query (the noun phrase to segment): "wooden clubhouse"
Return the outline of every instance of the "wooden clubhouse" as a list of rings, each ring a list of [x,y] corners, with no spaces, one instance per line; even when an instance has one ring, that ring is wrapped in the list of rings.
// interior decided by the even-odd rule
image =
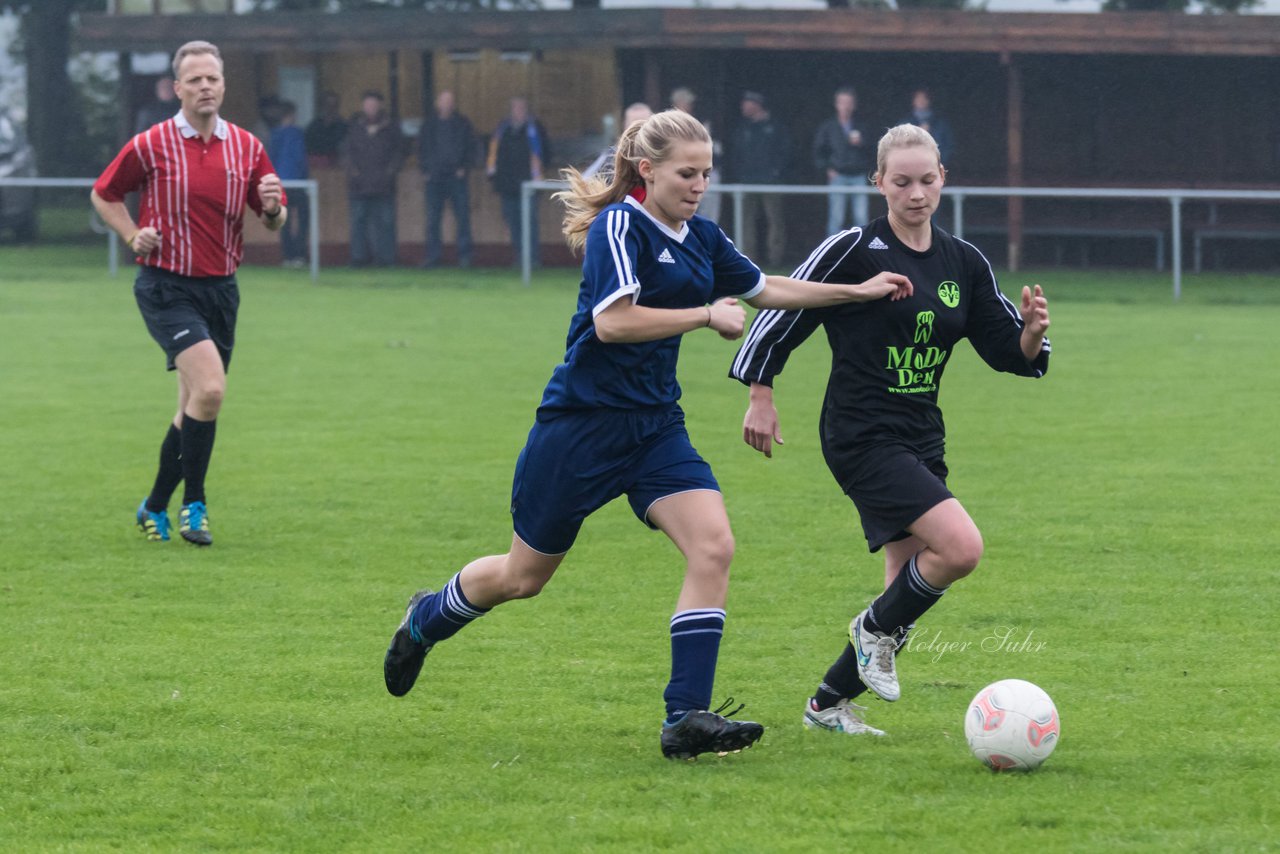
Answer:
[[[1234,188],[1280,188],[1280,16],[1190,15],[1176,13],[1000,14],[977,11],[627,9],[556,11],[429,12],[390,9],[364,13],[182,14],[82,14],[76,32],[77,48],[104,51],[170,51],[192,37],[217,42],[227,59],[228,92],[225,115],[252,128],[259,98],[308,75],[313,92],[336,91],[350,114],[364,89],[380,89],[409,130],[428,108],[436,90],[450,88],[481,134],[494,129],[513,94],[527,95],[566,161],[583,162],[602,144],[602,119],[638,99],[661,107],[676,86],[688,86],[698,94],[697,111],[721,138],[737,118],[741,90],[759,90],[794,137],[791,183],[823,184],[808,155],[814,129],[830,113],[833,90],[846,83],[858,88],[860,117],[878,128],[904,119],[911,89],[924,84],[954,129],[958,149],[948,166],[952,185]],[[969,221],[1007,234],[1007,248],[991,245],[993,260],[1007,263],[1048,253],[1051,243],[1022,245],[1026,225],[1091,221],[1100,231],[1165,215],[1154,203],[999,199],[965,208]],[[481,259],[503,264],[510,256],[496,198],[477,169],[472,190],[474,227]],[[399,238],[404,261],[419,259],[423,232],[421,180],[411,157],[400,179]],[[339,172],[320,169],[326,260],[342,261],[346,239],[345,193]],[[1240,230],[1280,234],[1276,206],[1205,204],[1187,210],[1187,223],[1239,221]],[[821,235],[825,218],[821,196],[788,198],[789,252],[799,258]],[[1123,240],[1091,242],[1097,259],[1124,263],[1136,247]],[[548,261],[562,260],[556,217],[543,214],[541,237]],[[145,78],[130,82],[129,94],[139,100],[149,88]],[[1274,250],[1264,241],[1242,252]],[[275,249],[267,236],[259,235],[265,253]],[[1051,245],[1059,254],[1069,235]]]

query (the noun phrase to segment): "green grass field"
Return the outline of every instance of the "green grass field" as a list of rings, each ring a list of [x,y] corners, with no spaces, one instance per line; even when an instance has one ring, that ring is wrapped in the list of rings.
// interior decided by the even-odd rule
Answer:
[[[680,370],[692,437],[720,476],[738,542],[716,697],[735,696],[768,730],[759,747],[737,756],[668,764],[656,741],[668,663],[667,625],[683,569],[676,550],[616,502],[591,518],[570,558],[540,598],[503,606],[433,653],[415,691],[398,701],[383,690],[380,659],[411,591],[444,581],[469,558],[506,549],[510,475],[547,375],[560,355],[578,284],[573,271],[545,271],[526,289],[507,272],[366,274],[243,269],[240,333],[209,484],[215,547],[145,543],[131,525],[176,395],[132,302],[131,271],[109,280],[101,248],[0,249],[0,522],[0,849],[7,851],[727,851],[903,850],[1274,851],[1280,838],[1280,747],[1275,558],[1280,283],[1264,276],[1189,276],[1181,304],[1172,304],[1168,278],[1132,273],[1046,271],[1003,278],[1005,291],[1039,280],[1052,301],[1053,370],[1039,383],[994,373],[963,348],[943,383],[953,487],[986,534],[986,558],[923,622],[901,665],[903,701],[873,704],[868,719],[891,735],[872,741],[804,731],[800,707],[840,647],[848,620],[878,588],[883,570],[821,460],[815,428],[828,349],[817,337],[795,355],[777,389],[787,446],[766,462],[739,440],[746,392],[724,376],[736,347],[709,333],[687,336]],[[1006,676],[1033,680],[1054,696],[1063,722],[1062,742],[1047,764],[1032,775],[992,775],[968,755],[961,724],[968,700],[984,684]]]

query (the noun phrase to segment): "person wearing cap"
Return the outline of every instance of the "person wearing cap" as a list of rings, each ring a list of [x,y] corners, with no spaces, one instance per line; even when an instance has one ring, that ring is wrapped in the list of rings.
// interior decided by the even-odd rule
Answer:
[[[767,108],[765,97],[760,92],[746,91],[741,96],[741,114],[743,119],[734,129],[727,149],[725,170],[728,183],[753,184],[781,184],[790,156],[790,139],[784,127],[775,121]],[[783,261],[785,235],[782,210],[782,196],[776,193],[751,193],[743,198],[743,222],[740,229],[743,252],[749,256],[763,257],[767,266],[778,267]],[[764,252],[759,253],[758,234],[762,226],[765,235]]]

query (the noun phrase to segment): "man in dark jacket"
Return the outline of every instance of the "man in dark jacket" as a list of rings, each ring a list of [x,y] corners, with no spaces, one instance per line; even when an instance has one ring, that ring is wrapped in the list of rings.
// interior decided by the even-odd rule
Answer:
[[[919,126],[931,134],[938,146],[940,158],[944,167],[949,167],[953,165],[955,146],[954,138],[950,124],[934,110],[930,91],[924,87],[918,87],[912,92],[911,103],[912,109],[910,114],[902,120],[899,124],[913,124]]]
[[[790,141],[786,130],[774,120],[766,108],[764,96],[756,92],[743,92],[741,103],[742,122],[734,129],[727,148],[726,180],[730,183],[765,184],[780,184],[790,157]],[[742,252],[749,257],[759,258],[757,243],[758,220],[762,218],[766,235],[764,260],[768,266],[777,267],[782,263],[785,246],[785,236],[782,209],[782,196],[776,193],[748,194],[743,198]]]
[[[472,242],[469,208],[468,172],[472,162],[474,133],[471,122],[456,110],[455,96],[451,91],[443,90],[436,97],[434,111],[423,123],[418,140],[418,162],[424,177],[426,210],[426,252],[423,266],[428,268],[440,265],[442,250],[441,230],[446,200],[452,206],[456,227],[456,245],[458,266],[470,267]]]
[[[813,155],[815,166],[824,172],[829,186],[868,186],[868,177],[871,161],[871,147],[876,143],[866,135],[856,116],[856,91],[851,87],[841,87],[834,95],[835,114],[819,127],[813,143]],[[843,230],[849,225],[865,225],[868,220],[868,195],[846,195],[832,193],[828,198],[827,235]],[[853,222],[849,223],[845,217],[852,204]]]
[[[490,139],[487,161],[487,173],[500,197],[503,215],[510,231],[512,244],[515,255],[514,263],[518,265],[522,254],[520,220],[520,186],[524,180],[542,180],[544,167],[550,156],[549,139],[540,122],[530,114],[527,99],[518,96],[511,99],[509,115],[499,125]],[[531,256],[534,267],[539,265],[539,234],[536,197],[531,208]]]
[[[404,139],[398,126],[386,114],[382,93],[370,91],[363,96],[361,113],[354,119],[342,143],[343,161],[348,183],[351,252],[350,259],[351,266],[358,267],[373,263],[379,266],[393,266],[396,258],[395,190],[397,176],[404,158]]]

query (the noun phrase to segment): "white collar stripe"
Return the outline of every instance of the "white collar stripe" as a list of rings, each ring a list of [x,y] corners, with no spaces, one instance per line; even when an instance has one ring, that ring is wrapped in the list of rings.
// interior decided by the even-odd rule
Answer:
[[[678,231],[672,229],[654,217],[635,197],[629,195],[625,197],[624,202],[637,210],[646,217],[666,236],[682,245],[689,232],[688,223],[683,221]]]

